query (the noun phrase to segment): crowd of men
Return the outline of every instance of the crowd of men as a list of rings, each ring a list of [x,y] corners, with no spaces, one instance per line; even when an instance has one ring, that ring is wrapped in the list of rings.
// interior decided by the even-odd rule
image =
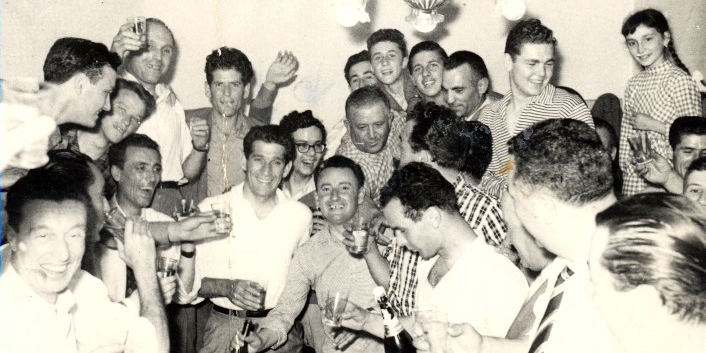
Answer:
[[[371,290],[382,285],[419,352],[430,350],[428,334],[415,320],[415,311],[434,309],[446,317],[445,352],[633,352],[657,348],[706,351],[706,117],[678,116],[668,131],[672,160],[653,151],[650,162],[637,164],[640,176],[652,187],[645,193],[624,199],[615,185],[621,177],[616,166],[619,128],[594,116],[576,91],[551,85],[557,44],[552,31],[535,18],[517,22],[507,36],[504,61],[510,80],[510,93],[494,93],[485,63],[478,54],[464,50],[449,54],[435,41],[422,41],[408,50],[404,36],[396,29],[380,29],[368,36],[367,49],[349,56],[343,73],[351,92],[345,102],[345,117],[329,132],[313,111],[291,112],[277,124],[269,123],[278,88],[291,82],[300,63],[291,52],[279,52],[255,98],[249,99],[254,72],[247,55],[232,47],[217,48],[205,58],[205,93],[212,106],[186,111],[165,79],[176,60],[175,37],[163,20],[148,18],[144,35],[135,34],[131,23],[121,26],[110,47],[80,38],[59,38],[46,56],[42,83],[4,82],[4,103],[18,112],[52,117],[45,134],[22,141],[3,162],[3,239],[0,284],[0,352],[228,352],[247,343],[250,351],[383,352],[384,324]],[[341,328],[323,325],[324,305],[331,292],[348,294]],[[371,234],[364,252],[356,248],[351,226],[362,221]],[[174,274],[161,275],[161,258],[175,259]],[[246,320],[255,326],[248,336],[240,334]]]

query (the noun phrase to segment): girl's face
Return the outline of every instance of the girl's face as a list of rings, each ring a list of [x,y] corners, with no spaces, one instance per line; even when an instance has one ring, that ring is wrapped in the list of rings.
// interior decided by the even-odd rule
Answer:
[[[626,36],[626,44],[632,56],[639,64],[645,68],[649,68],[663,63],[665,59],[664,54],[664,50],[669,42],[670,38],[669,32],[665,32],[661,34],[654,28],[641,25],[636,28],[635,32]]]

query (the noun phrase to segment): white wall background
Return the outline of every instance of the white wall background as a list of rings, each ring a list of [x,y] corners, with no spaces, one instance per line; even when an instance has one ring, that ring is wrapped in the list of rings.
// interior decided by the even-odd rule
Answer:
[[[424,39],[437,40],[449,53],[462,49],[474,51],[484,58],[489,69],[495,90],[503,93],[508,90],[507,76],[501,63],[506,33],[513,24],[494,11],[494,0],[451,0],[439,10],[448,18],[435,31],[427,35],[415,31],[404,19],[409,10],[402,0],[369,0],[368,7],[372,22],[349,29],[339,26],[335,21],[329,0],[213,0],[201,1],[175,0],[148,1],[84,0],[2,0],[2,40],[0,70],[1,77],[30,76],[41,78],[43,59],[55,39],[65,36],[83,37],[109,44],[127,15],[142,15],[161,18],[170,26],[176,37],[179,52],[171,83],[187,110],[208,105],[203,90],[205,56],[221,44],[236,47],[248,54],[256,71],[255,91],[264,78],[266,70],[278,50],[290,49],[299,57],[300,65],[298,77],[291,85],[282,89],[275,104],[275,120],[293,109],[310,109],[329,126],[343,116],[343,107],[348,89],[342,73],[347,56],[364,48],[366,37],[376,29],[390,27],[398,28],[406,35],[409,47]],[[555,84],[571,86],[583,94],[586,99],[593,99],[607,91],[621,96],[626,82],[637,70],[628,54],[620,30],[623,19],[637,7],[652,6],[665,10],[674,28],[679,53],[690,68],[705,71],[706,46],[704,36],[706,0],[526,0],[530,16],[537,17],[556,32],[562,61],[555,79]]]

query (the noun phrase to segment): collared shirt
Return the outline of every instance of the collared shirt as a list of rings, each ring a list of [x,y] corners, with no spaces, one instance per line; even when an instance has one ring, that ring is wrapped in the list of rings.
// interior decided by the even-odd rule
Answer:
[[[327,148],[323,160],[327,159],[336,154],[336,152],[340,145],[343,138],[347,134],[347,129],[345,125],[345,116],[343,119],[339,120],[331,129],[327,129]]]
[[[173,90],[167,85],[160,83],[155,86],[156,98],[156,108],[154,113],[149,117],[145,119],[137,130],[137,133],[144,134],[156,141],[159,146],[162,159],[162,181],[181,181],[184,177],[182,164],[193,150],[189,128],[186,123],[184,110],[178,98],[169,98]],[[126,80],[137,81],[136,77],[125,71],[122,75]]]
[[[581,353],[598,352],[619,352],[612,336],[604,321],[597,312],[590,297],[590,277],[587,262],[577,262],[558,257],[542,271],[533,284],[528,298],[536,297],[531,315],[525,324],[529,330],[525,335],[529,337],[530,343],[535,338],[541,319],[544,315],[556,283],[556,279],[566,266],[575,273],[564,282],[565,287],[559,308],[555,313],[555,317],[549,338],[545,346],[544,352],[550,353],[571,352]],[[542,291],[541,295],[536,293]]]
[[[351,256],[340,239],[331,234],[330,229],[326,227],[318,232],[297,251],[291,264],[285,288],[277,304],[260,325],[271,329],[277,333],[278,339],[277,345],[283,344],[296,318],[301,312],[307,302],[307,298],[310,288],[314,289],[319,303],[325,303],[327,293],[338,291],[348,292],[348,302],[363,308],[377,307],[372,292],[376,285],[370,273],[365,260],[361,258]],[[379,340],[361,336],[344,351],[347,352],[384,352],[383,347]],[[328,353],[341,352],[334,348],[333,340],[326,334],[323,352]]]
[[[492,246],[499,246],[503,241],[507,231],[507,227],[502,216],[502,212],[497,201],[477,188],[465,182],[463,177],[460,173],[454,183],[458,206],[462,216],[477,235],[482,235],[485,242]],[[397,244],[396,238],[394,238],[385,255],[390,265],[390,282],[388,290],[388,295],[392,304],[402,316],[408,316],[412,314],[416,306],[415,299],[418,281],[417,268],[420,258],[419,254]]]
[[[624,116],[628,118],[637,113],[645,114],[658,121],[671,126],[675,119],[682,116],[702,116],[700,95],[694,82],[689,75],[676,66],[670,60],[665,60],[662,64],[652,67],[640,72],[628,81],[625,95]],[[623,173],[623,195],[628,196],[639,192],[646,188],[647,184],[635,169],[633,153],[629,146],[628,139],[637,135],[637,130],[629,123],[622,123],[621,127],[619,147],[619,163]],[[647,134],[651,149],[671,161],[673,152],[669,144],[668,137],[656,132],[644,130]]]
[[[241,184],[245,179],[245,174],[243,168],[246,162],[244,151],[243,141],[245,136],[254,125],[245,114],[240,113],[233,119],[226,120],[218,114],[215,109],[211,109],[210,115],[211,127],[211,133],[210,148],[207,155],[207,162],[206,167],[207,175],[208,195],[217,195],[221,194],[230,187]]]
[[[230,279],[245,279],[257,281],[267,280],[268,287],[265,303],[266,308],[274,307],[285,286],[288,269],[295,250],[309,238],[312,214],[308,207],[295,200],[289,200],[280,190],[276,191],[277,204],[264,219],[259,219],[250,203],[243,195],[244,184],[240,184],[224,194],[207,198],[198,205],[200,210],[210,210],[213,202],[222,202],[230,211],[232,230],[229,235],[205,240],[196,243],[195,276],[192,293],[185,293],[177,287],[176,301],[180,303],[199,302],[204,299],[197,296],[203,278]],[[209,299],[216,305],[226,308],[238,310],[242,309],[225,297],[215,297]]]
[[[468,121],[476,121],[478,120],[483,109],[499,101],[503,96],[498,94],[492,91],[487,93],[485,98],[481,104],[470,114],[463,120]]]
[[[532,97],[530,101],[520,113],[514,126],[508,126],[507,115],[507,109],[512,99],[512,92],[508,93],[503,99],[483,110],[478,120],[490,128],[493,140],[493,157],[481,181],[480,188],[499,200],[506,186],[507,173],[510,169],[507,143],[514,136],[535,124],[548,119],[562,119],[569,118],[582,121],[593,127],[592,117],[586,105],[580,98],[561,89],[557,89],[551,84],[547,84],[540,94]]]
[[[2,254],[2,273],[0,277],[0,328],[2,335],[0,342],[0,351],[17,353],[54,352],[91,352],[101,347],[122,344],[126,345],[126,352],[151,352],[157,349],[156,331],[147,319],[139,317],[137,312],[123,305],[111,302],[102,281],[79,269],[65,290],[58,294],[57,301],[53,304],[49,303],[32,290],[22,277],[18,274],[11,263],[12,253],[9,246],[3,246],[1,250]]]
[[[284,195],[291,199],[298,200],[299,200],[303,197],[311,193],[316,191],[316,187],[313,175],[307,183],[304,188],[295,194],[294,195],[290,194],[290,190],[286,187],[282,187],[282,191]]]
[[[517,267],[478,237],[467,248],[434,287],[429,283],[428,276],[436,261],[420,261],[419,266],[420,281],[417,292],[417,307],[421,310],[432,307],[446,313],[449,323],[469,323],[483,336],[504,337],[526,298],[528,290],[527,280]]]
[[[403,95],[398,95],[394,94],[388,89],[386,85],[381,82],[377,83],[379,88],[384,92],[388,99],[391,109],[402,114],[408,113],[412,110],[416,104],[423,101],[422,95],[417,88],[411,75],[405,68],[401,73],[401,78],[403,81]]]
[[[107,150],[101,157],[92,160],[101,172],[105,181],[104,193],[107,197],[111,197],[116,193],[117,185],[112,176],[110,169]],[[52,149],[69,149],[75,152],[83,153],[80,149],[78,138],[78,129],[71,129],[64,132],[61,136],[61,141]]]
[[[336,153],[351,159],[362,167],[365,177],[365,183],[364,187],[365,195],[379,205],[379,201],[380,191],[392,175],[395,168],[394,163],[394,159],[398,159],[400,155],[400,136],[404,123],[404,116],[391,109],[392,117],[390,124],[390,130],[386,145],[381,151],[375,154],[366,153],[358,149],[353,142],[350,135],[350,130],[342,139],[341,144]]]
[[[482,235],[486,243],[492,246],[498,246],[502,244],[505,238],[507,231],[507,226],[503,218],[499,203],[496,199],[488,195],[477,187],[466,182],[462,174],[459,173],[454,183],[456,197],[460,212],[466,221],[470,226],[478,235]]]

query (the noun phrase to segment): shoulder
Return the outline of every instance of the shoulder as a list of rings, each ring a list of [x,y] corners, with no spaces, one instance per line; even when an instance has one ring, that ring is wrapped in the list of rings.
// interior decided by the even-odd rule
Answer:
[[[204,118],[208,118],[213,108],[209,107],[206,107],[202,108],[185,110],[185,116],[188,118],[197,117]]]
[[[669,70],[667,71],[666,82],[665,80],[667,86],[675,87],[678,86],[687,86],[692,87],[696,90],[696,84],[692,78],[685,72],[679,68],[674,66]]]
[[[165,214],[153,209],[149,208],[148,208],[143,209],[143,211],[144,219],[150,222],[173,222],[174,220],[173,218]]]

